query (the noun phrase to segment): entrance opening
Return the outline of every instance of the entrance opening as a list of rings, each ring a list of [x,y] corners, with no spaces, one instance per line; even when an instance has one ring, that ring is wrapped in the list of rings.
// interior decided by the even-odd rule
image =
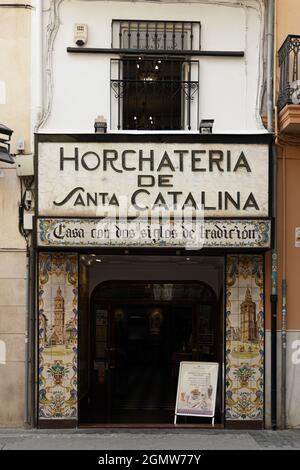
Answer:
[[[223,424],[223,379],[222,375],[223,351],[223,259],[214,257],[179,258],[175,257],[126,257],[85,255],[81,259],[79,338],[79,364],[80,424],[118,424],[122,425],[151,424],[173,424],[180,361],[218,362],[220,366],[216,412],[216,423]],[[178,423],[193,424],[205,424],[211,422],[207,419],[178,417]]]

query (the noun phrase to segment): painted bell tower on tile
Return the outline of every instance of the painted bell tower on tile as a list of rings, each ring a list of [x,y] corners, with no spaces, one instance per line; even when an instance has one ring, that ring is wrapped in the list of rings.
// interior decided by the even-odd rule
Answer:
[[[60,286],[57,291],[57,294],[54,300],[54,330],[52,335],[50,339],[51,344],[55,345],[59,345],[64,344],[65,340],[65,313],[64,298],[63,298]]]
[[[256,306],[255,302],[253,302],[251,293],[250,288],[247,288],[245,300],[241,305],[241,340],[245,342],[250,341],[258,341],[258,333],[256,313]]]

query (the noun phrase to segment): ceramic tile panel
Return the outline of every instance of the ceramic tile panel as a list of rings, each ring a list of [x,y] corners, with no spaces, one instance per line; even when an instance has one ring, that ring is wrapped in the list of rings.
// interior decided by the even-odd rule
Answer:
[[[263,255],[237,255],[227,257],[226,292],[226,404],[226,421],[263,421],[264,417],[264,288]]]
[[[78,322],[78,266],[76,254],[49,253],[40,253],[39,258],[39,419],[77,419],[77,364],[78,348],[77,344]]]

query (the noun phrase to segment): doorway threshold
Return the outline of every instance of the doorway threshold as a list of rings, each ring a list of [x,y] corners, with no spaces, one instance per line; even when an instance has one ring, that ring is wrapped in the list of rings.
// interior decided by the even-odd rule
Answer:
[[[225,429],[224,424],[216,424],[213,426],[210,424],[172,424],[168,423],[164,424],[160,423],[156,424],[151,423],[141,424],[113,424],[91,423],[82,423],[78,425],[78,429],[205,429],[212,430]]]

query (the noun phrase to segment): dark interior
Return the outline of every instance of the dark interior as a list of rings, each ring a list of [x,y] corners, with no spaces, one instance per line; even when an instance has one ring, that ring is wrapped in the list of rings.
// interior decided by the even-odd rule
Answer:
[[[222,310],[213,291],[208,285],[201,283],[105,282],[97,286],[91,296],[89,325],[90,335],[88,370],[81,365],[81,390],[80,421],[84,424],[173,424],[179,367],[180,361],[222,362],[222,333],[221,322],[216,321]],[[216,423],[221,423],[222,401],[221,387],[220,386],[217,401]],[[178,417],[178,423],[206,423],[205,419]]]
[[[163,130],[167,129],[180,130],[182,127],[182,87],[183,65],[182,61],[178,60],[165,60],[161,58],[145,59],[141,57],[136,59],[132,58],[123,60],[123,129],[151,130]]]

